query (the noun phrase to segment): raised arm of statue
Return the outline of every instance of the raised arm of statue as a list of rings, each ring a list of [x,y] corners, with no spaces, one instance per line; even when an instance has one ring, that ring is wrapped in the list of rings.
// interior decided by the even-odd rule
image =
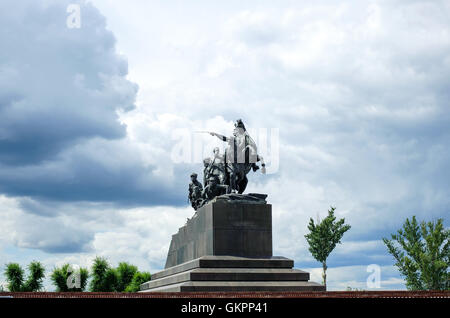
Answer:
[[[222,140],[223,141],[228,141],[230,138],[227,137],[214,132],[206,131],[194,131],[197,133],[208,133],[213,136],[215,136]]]
[[[227,137],[214,132],[209,132],[212,136],[216,136],[217,137],[223,141],[228,141],[229,138]]]

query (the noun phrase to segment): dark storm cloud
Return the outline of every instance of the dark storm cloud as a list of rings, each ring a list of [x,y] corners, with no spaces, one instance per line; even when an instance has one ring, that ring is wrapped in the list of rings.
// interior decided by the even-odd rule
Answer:
[[[92,140],[89,145],[79,146],[65,152],[55,160],[47,162],[38,166],[0,167],[0,191],[11,196],[30,196],[47,200],[115,202],[120,205],[134,206],[139,205],[176,205],[185,204],[184,195],[184,188],[182,182],[167,183],[161,178],[153,175],[155,166],[145,165],[139,158],[139,154],[135,152],[123,141],[114,142],[98,140]],[[46,208],[37,214],[47,215]],[[125,149],[126,153],[119,155]],[[32,211],[37,212],[36,206]]]
[[[0,164],[13,165],[35,164],[54,157],[59,152],[85,138],[96,136],[108,139],[125,137],[125,127],[118,122],[115,111],[119,109],[126,110],[133,109],[137,86],[125,79],[127,72],[127,61],[116,53],[114,35],[105,29],[105,20],[92,5],[81,5],[82,28],[67,28],[66,23],[68,1],[51,1],[47,2],[33,1],[2,1],[0,13],[0,38],[2,45],[0,56]]]
[[[119,122],[117,111],[127,112],[133,109],[138,86],[127,80],[127,61],[116,52],[114,35],[106,29],[105,18],[90,4],[81,1],[81,28],[68,28],[66,24],[68,1],[50,1],[46,2],[28,1],[2,1],[0,13],[0,39],[3,47],[0,53],[0,192],[10,196],[29,197],[61,201],[109,201],[127,205],[184,204],[180,189],[173,191],[174,187],[154,174],[155,165],[142,162],[139,154],[126,140],[126,126]],[[24,204],[26,208],[34,213],[48,215],[48,209]]]

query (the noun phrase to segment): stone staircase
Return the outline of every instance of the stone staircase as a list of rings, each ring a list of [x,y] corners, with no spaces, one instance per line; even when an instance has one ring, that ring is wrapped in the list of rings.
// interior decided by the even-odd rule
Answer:
[[[152,275],[152,280],[141,285],[141,292],[227,292],[250,291],[321,291],[325,290],[324,286],[313,282],[309,282],[309,273],[293,268],[293,260],[282,257],[275,257],[260,259],[229,256],[205,256],[167,269]]]

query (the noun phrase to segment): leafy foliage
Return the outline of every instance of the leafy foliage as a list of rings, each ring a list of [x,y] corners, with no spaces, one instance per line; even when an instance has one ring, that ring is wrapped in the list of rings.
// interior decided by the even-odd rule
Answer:
[[[89,277],[92,278],[88,289],[93,292],[136,292],[140,290],[140,285],[145,282],[150,280],[151,275],[147,272],[139,272],[137,267],[125,262],[120,262],[117,268],[111,267],[107,260],[102,257],[96,257],[93,262],[91,273],[85,268],[81,268],[77,271],[73,271],[69,263],[59,267],[55,267],[50,277],[52,282],[56,287],[56,291],[61,292],[67,292],[84,291],[87,286]],[[24,270],[19,264],[15,263],[6,264],[6,268],[4,273],[7,281],[7,289],[14,292],[25,291],[40,291],[43,286],[43,279],[45,276],[45,270],[40,262],[34,261],[28,265],[29,276],[24,281]]]
[[[115,268],[110,268],[106,271],[104,281],[103,287],[104,285],[104,290],[102,291],[109,292],[114,292],[119,290],[117,290],[118,280],[118,274]]]
[[[402,229],[398,230],[397,234],[391,234],[391,241],[383,237],[383,241],[387,247],[389,252],[396,260],[395,264],[406,281],[406,287],[410,290],[450,290],[450,275],[449,271],[450,259],[450,231],[443,228],[443,219],[438,219],[437,222],[421,222],[419,225],[414,215],[411,220],[406,219]]]
[[[7,287],[9,291],[13,292],[17,292],[22,291],[22,287],[24,279],[23,276],[24,276],[24,272],[22,268],[19,264],[15,263],[10,263],[6,265],[6,268],[4,273],[7,281],[8,282]]]
[[[115,270],[111,268],[108,262],[105,258],[100,257],[96,257],[92,266],[91,272],[92,278],[90,285],[90,291],[95,292],[111,292],[115,291],[115,288],[117,284],[117,274]]]
[[[80,268],[79,271],[75,271],[71,268],[70,264],[66,264],[59,268],[55,268],[52,273],[51,278],[53,284],[57,287],[56,292],[71,292],[84,291],[86,287],[89,275],[88,270],[84,268]],[[74,287],[69,288],[69,276]],[[75,281],[79,278],[79,289],[75,285]],[[80,275],[77,277],[73,276],[75,275]]]
[[[37,291],[41,290],[43,285],[43,279],[45,276],[45,269],[40,262],[34,261],[28,265],[29,274],[26,281],[24,281],[24,271],[20,265],[16,263],[10,263],[6,265],[5,275],[8,283],[7,286],[10,291],[15,292],[24,291],[28,292]]]
[[[28,265],[28,267],[29,275],[27,280],[24,284],[23,289],[25,291],[38,291],[42,289],[43,285],[43,280],[45,276],[45,269],[40,262],[34,261]]]
[[[128,285],[132,282],[134,275],[138,272],[138,268],[125,262],[121,262],[116,269],[117,275],[117,281],[116,290],[120,292],[121,292],[125,291]]]
[[[333,251],[337,244],[341,243],[341,240],[345,232],[349,230],[352,226],[344,224],[346,220],[343,218],[337,221],[334,215],[335,207],[331,207],[328,211],[328,216],[316,224],[311,217],[308,226],[310,233],[304,236],[309,244],[309,250],[314,258],[318,261],[322,263],[323,271],[323,284],[326,285],[326,272],[327,268],[326,261],[331,252]]]
[[[132,280],[130,284],[126,287],[125,292],[138,292],[140,289],[140,285],[150,280],[151,278],[151,274],[148,272],[136,272],[134,275]]]
[[[142,280],[146,281],[150,279],[150,273],[140,273],[136,266],[123,262],[119,263],[118,268],[112,268],[106,259],[101,257],[96,257],[92,266],[91,273],[90,291],[97,292],[115,292],[134,291],[138,291]]]

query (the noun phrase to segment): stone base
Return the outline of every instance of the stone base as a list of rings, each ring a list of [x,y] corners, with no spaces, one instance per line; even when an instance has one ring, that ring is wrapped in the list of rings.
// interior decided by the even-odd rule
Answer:
[[[325,291],[325,286],[309,281],[309,273],[293,268],[293,260],[282,257],[260,258],[249,258],[229,256],[205,256],[174,266],[152,275],[152,280],[141,285],[141,292],[211,292],[264,291]]]
[[[272,206],[263,200],[252,202],[248,201],[228,200],[219,197],[197,210],[196,215],[192,218],[172,236],[165,267],[169,268],[207,255],[229,255],[241,257],[262,258],[272,258]]]

